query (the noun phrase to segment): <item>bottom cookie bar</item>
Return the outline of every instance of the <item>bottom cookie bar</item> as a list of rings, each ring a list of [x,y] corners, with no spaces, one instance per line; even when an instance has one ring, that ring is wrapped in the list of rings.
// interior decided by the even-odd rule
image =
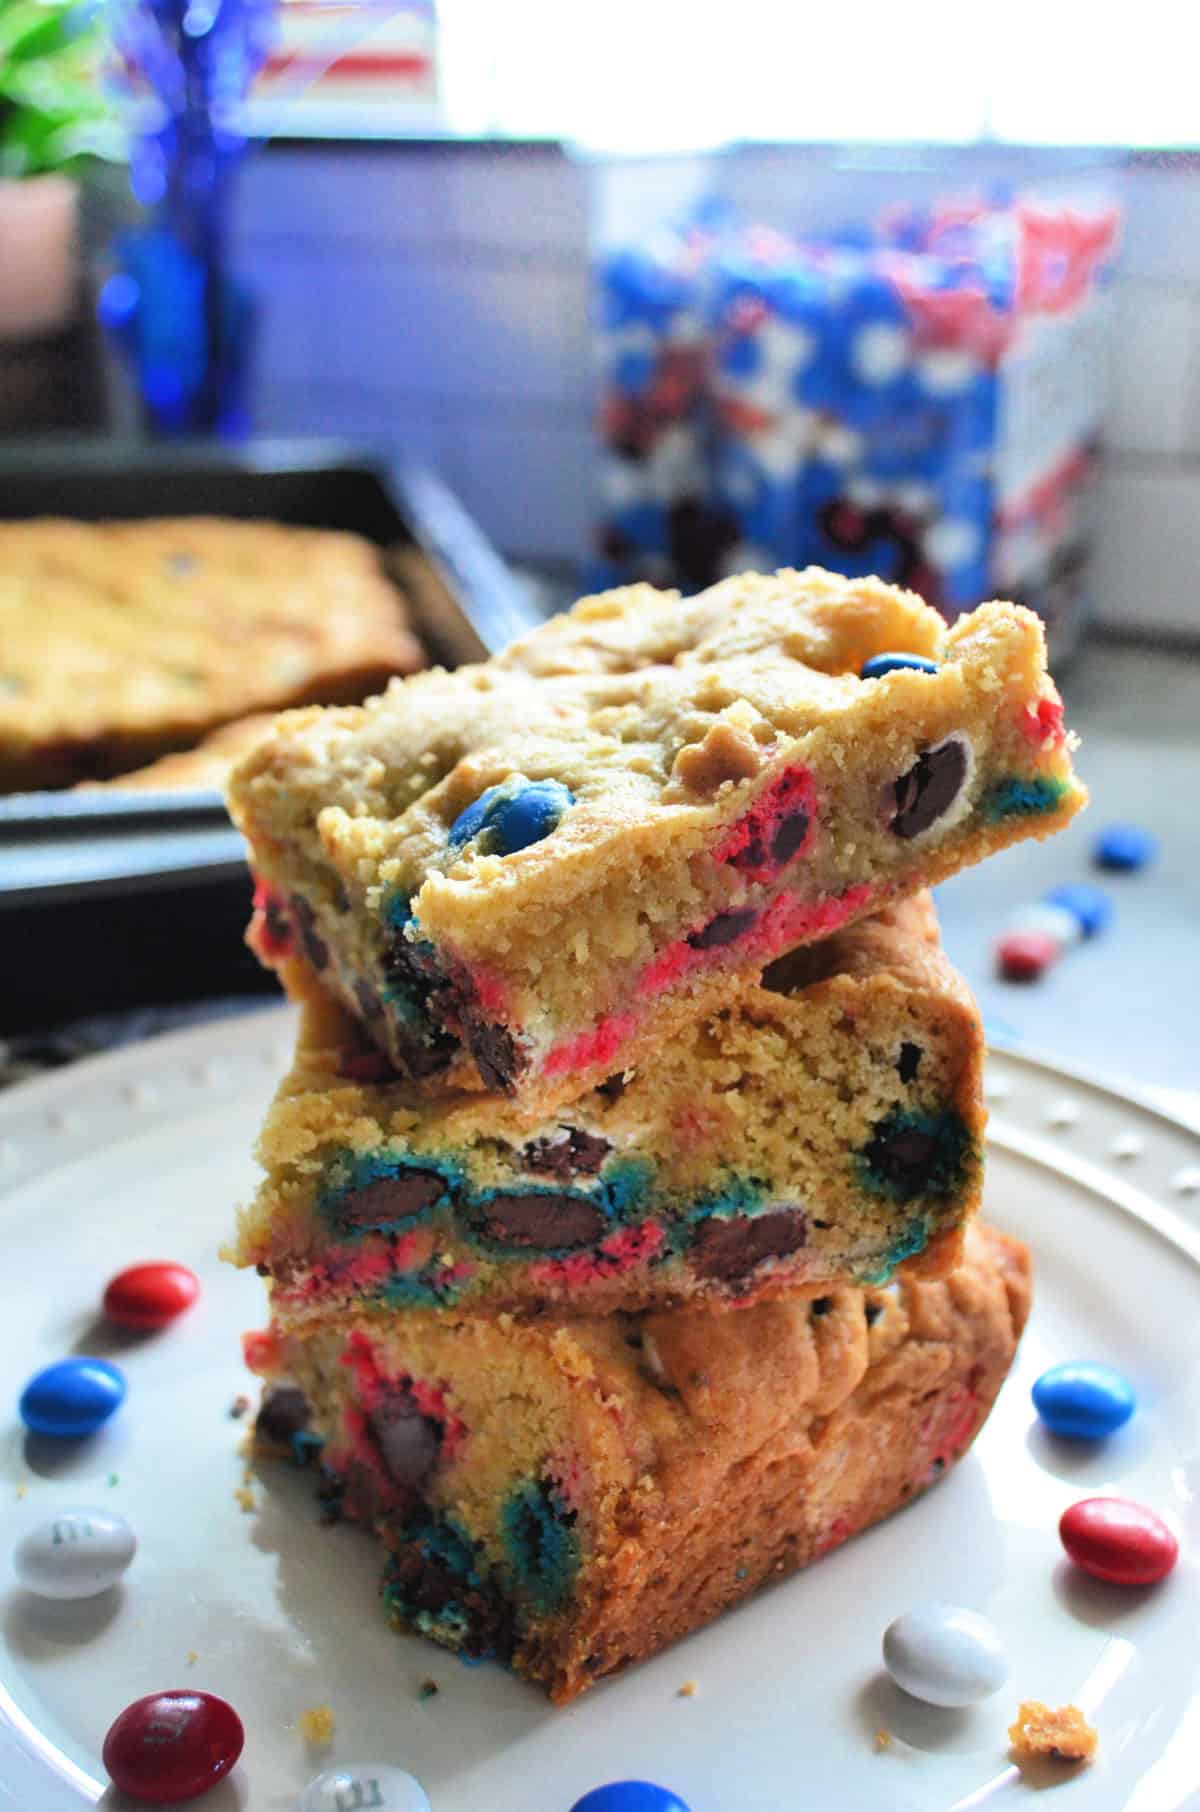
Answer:
[[[496,1656],[564,1702],[601,1677],[666,1647],[771,1579],[801,1567],[916,1496],[965,1451],[984,1421],[1011,1363],[1029,1306],[1030,1270],[1026,1248],[988,1229],[969,1230],[962,1265],[943,1281],[902,1278],[879,1291],[840,1287],[815,1300],[786,1297],[738,1311],[618,1314],[595,1320],[546,1315],[526,1322],[424,1310],[247,1336],[247,1360],[267,1383],[256,1431],[260,1447],[319,1457],[323,1494],[347,1516],[373,1527],[387,1550],[382,1597],[391,1620],[470,1656]]]

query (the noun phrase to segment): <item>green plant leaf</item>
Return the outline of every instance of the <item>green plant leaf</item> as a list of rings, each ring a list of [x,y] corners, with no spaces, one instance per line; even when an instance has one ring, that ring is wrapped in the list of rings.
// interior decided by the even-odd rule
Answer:
[[[72,42],[74,35],[70,18],[72,7],[39,4],[34,0],[21,0],[18,4],[0,9],[0,60],[16,63],[28,62],[59,54]]]

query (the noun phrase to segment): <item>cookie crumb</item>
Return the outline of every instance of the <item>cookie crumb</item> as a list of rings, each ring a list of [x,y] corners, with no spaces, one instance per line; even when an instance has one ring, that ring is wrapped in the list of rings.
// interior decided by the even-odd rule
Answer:
[[[440,1689],[437,1682],[431,1678],[427,1678],[419,1685],[417,1697],[422,1701],[426,1701],[439,1694]]]
[[[247,1514],[252,1513],[256,1507],[256,1502],[253,1491],[244,1485],[235,1489],[233,1493],[234,1500],[238,1503],[242,1511]]]
[[[229,1417],[235,1420],[240,1420],[250,1407],[250,1397],[240,1394],[235,1398],[228,1411]]]
[[[19,1502],[25,1498],[27,1491],[27,1487],[25,1483],[21,1483],[16,1486],[16,1497]]]
[[[1027,1701],[1020,1704],[1016,1720],[1008,1732],[1011,1748],[1018,1761],[1046,1757],[1071,1763],[1091,1761],[1098,1743],[1097,1732],[1087,1722],[1077,1707],[1072,1704],[1054,1711],[1039,1701]]]
[[[697,1695],[697,1683],[693,1680],[689,1680],[682,1684],[677,1690],[677,1696],[683,1698],[691,1698]]]
[[[335,1718],[332,1708],[326,1703],[302,1712],[299,1721],[301,1734],[306,1744],[312,1747],[326,1747],[332,1742],[335,1730]]]
[[[882,1727],[875,1732],[874,1739],[874,1747],[877,1752],[883,1752],[891,1746],[892,1740],[890,1732]]]
[[[194,1650],[189,1650],[186,1657],[186,1665],[193,1666],[199,1661],[199,1652]]]

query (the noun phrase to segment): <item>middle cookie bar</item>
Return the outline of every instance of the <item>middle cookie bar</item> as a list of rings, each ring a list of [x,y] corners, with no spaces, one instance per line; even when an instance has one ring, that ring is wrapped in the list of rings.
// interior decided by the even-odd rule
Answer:
[[[836,1282],[881,1284],[905,1261],[938,1275],[958,1261],[963,1224],[978,1203],[982,1174],[982,1027],[972,996],[942,952],[930,898],[922,895],[779,961],[720,1012],[692,1026],[638,1071],[616,1076],[569,1107],[533,1123],[509,1103],[481,1092],[422,1100],[364,1040],[360,1027],[295,965],[286,979],[305,1004],[296,1061],[267,1118],[258,1152],[268,1177],[241,1219],[233,1259],[273,1277],[276,1319],[293,1324],[343,1308],[460,1305],[484,1314],[565,1305],[586,1314],[758,1299],[785,1291],[819,1294]]]

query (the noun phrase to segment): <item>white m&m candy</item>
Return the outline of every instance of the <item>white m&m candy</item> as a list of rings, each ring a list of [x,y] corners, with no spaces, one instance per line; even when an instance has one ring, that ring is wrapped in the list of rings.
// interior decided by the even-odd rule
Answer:
[[[365,1812],[369,1808],[376,1812],[431,1812],[430,1801],[420,1784],[412,1775],[397,1767],[386,1764],[363,1762],[350,1762],[322,1774],[309,1783],[300,1798],[298,1812]]]
[[[112,1511],[83,1508],[62,1511],[25,1534],[14,1553],[14,1569],[20,1584],[41,1597],[62,1600],[90,1598],[108,1589],[125,1573],[136,1552],[136,1537],[126,1520]]]
[[[888,1626],[883,1639],[883,1660],[894,1682],[914,1697],[937,1706],[956,1708],[967,1706],[997,1691],[1007,1678],[1008,1668],[1000,1636],[991,1622],[976,1612],[944,1602],[933,1601],[911,1609]]]

